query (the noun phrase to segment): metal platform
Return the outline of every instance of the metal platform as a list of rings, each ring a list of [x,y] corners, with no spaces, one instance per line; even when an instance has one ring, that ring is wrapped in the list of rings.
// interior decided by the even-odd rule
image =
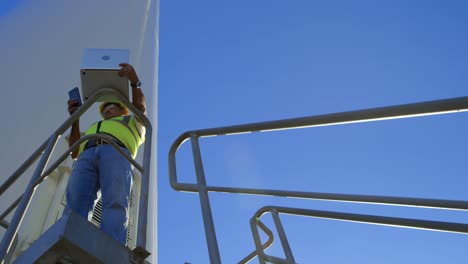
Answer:
[[[132,252],[126,247],[103,232],[91,223],[74,212],[68,212],[56,223],[38,239],[21,255],[13,262],[16,264],[28,264],[32,263],[45,264],[67,264],[84,263],[88,264],[109,263],[136,263],[136,261],[132,261]]]

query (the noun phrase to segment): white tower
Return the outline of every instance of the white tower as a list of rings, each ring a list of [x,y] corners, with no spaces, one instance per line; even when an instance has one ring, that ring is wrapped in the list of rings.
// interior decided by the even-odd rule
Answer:
[[[157,117],[158,25],[159,1],[132,1],[116,0],[94,1],[90,0],[76,1],[62,1],[40,0],[38,1],[7,1],[7,6],[0,6],[0,34],[4,36],[0,42],[0,48],[3,52],[0,67],[2,79],[2,96],[0,96],[0,109],[4,116],[0,140],[4,150],[1,159],[0,184],[4,183],[12,174],[69,116],[67,110],[68,90],[80,84],[79,69],[83,48],[113,48],[130,50],[130,63],[134,65],[143,84],[142,88],[146,97],[149,118],[153,126],[148,225],[147,230],[148,250],[152,255],[146,260],[157,264],[156,229],[157,225],[156,176]],[[0,213],[3,213],[8,206],[21,195],[30,178],[32,170],[28,170],[18,181],[1,196]],[[81,119],[82,126],[85,127],[100,118],[96,107],[92,107]],[[66,140],[63,136],[59,141],[51,162],[67,148]],[[47,192],[53,192],[61,183],[55,179],[41,187]],[[54,177],[68,174],[72,162],[64,163]],[[45,214],[42,229],[53,223],[50,214]],[[0,238],[6,230],[0,227]],[[29,206],[36,206],[33,200]],[[49,200],[57,200],[51,195]],[[6,219],[11,218],[12,212]],[[23,224],[28,224],[26,219]]]

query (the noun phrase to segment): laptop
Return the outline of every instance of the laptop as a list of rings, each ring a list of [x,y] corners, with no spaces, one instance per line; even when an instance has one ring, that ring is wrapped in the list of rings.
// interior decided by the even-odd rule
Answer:
[[[116,90],[126,97],[128,100],[129,96],[129,89],[128,78],[118,76],[118,72],[121,68],[119,63],[129,63],[129,50],[121,49],[84,49],[80,71],[83,100],[85,101],[97,90],[101,88],[111,88]],[[116,96],[112,94],[104,94],[97,99],[98,102],[117,100]]]

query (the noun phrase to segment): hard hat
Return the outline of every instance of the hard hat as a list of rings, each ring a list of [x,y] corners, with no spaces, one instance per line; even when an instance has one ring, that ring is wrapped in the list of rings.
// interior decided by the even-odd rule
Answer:
[[[102,117],[102,113],[106,105],[111,104],[117,104],[123,111],[123,115],[127,115],[129,114],[129,110],[128,109],[124,104],[119,101],[106,101],[108,102],[103,102],[99,107],[99,111]]]

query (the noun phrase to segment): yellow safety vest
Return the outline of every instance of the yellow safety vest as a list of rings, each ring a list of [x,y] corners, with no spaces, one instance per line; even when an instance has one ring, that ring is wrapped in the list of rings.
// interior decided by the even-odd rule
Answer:
[[[134,116],[121,116],[113,118],[107,120],[103,120],[95,123],[86,131],[85,135],[100,133],[108,134],[112,136],[121,142],[130,152],[133,158],[135,158],[139,147],[145,140],[144,128],[140,135],[140,131],[138,130],[135,122],[137,122]],[[88,141],[84,141],[80,146],[79,153],[80,153],[84,150],[85,146]]]

